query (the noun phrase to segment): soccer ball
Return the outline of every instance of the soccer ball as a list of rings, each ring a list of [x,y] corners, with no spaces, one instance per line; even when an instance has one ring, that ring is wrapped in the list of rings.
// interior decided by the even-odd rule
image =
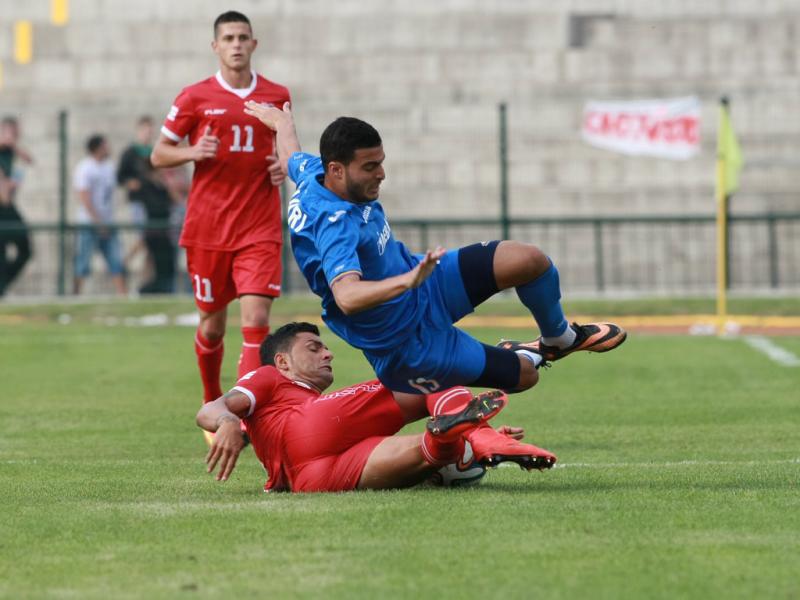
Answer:
[[[470,486],[480,483],[486,472],[486,467],[474,461],[474,456],[469,442],[465,442],[465,448],[464,453],[457,463],[447,465],[432,475],[429,481],[434,485],[446,487],[459,487]]]

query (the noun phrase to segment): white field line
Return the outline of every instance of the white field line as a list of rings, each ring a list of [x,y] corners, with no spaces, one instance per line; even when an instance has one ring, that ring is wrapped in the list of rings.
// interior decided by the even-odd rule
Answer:
[[[706,460],[696,460],[653,462],[629,462],[600,464],[598,463],[574,463],[556,464],[555,468],[662,468],[696,466],[761,466],[769,464],[800,464],[800,458],[786,459],[755,461],[728,461]]]
[[[737,466],[750,467],[781,464],[796,464],[800,465],[800,458],[795,458],[791,459],[782,459],[755,461],[737,461],[703,460],[670,461],[658,462],[621,462],[599,463],[558,463],[553,467],[557,469],[570,468],[599,469],[620,468],[669,468],[673,467],[708,466]],[[502,463],[498,467],[517,467],[515,463],[508,462]]]
[[[800,366],[800,358],[792,352],[777,345],[767,338],[762,336],[747,336],[743,339],[749,346],[761,352],[776,363],[789,367],[795,367]]]

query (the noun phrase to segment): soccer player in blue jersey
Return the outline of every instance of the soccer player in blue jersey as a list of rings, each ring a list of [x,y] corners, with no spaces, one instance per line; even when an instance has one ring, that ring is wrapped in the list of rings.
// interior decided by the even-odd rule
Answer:
[[[380,135],[371,125],[352,117],[340,117],[327,127],[320,139],[320,157],[301,152],[288,102],[282,109],[246,101],[244,110],[276,132],[278,156],[283,169],[298,187],[287,208],[294,257],[313,291],[322,298],[322,317],[329,328],[354,347],[361,349],[382,382],[393,391],[429,393],[459,384],[522,391],[538,382],[537,368],[544,361],[554,361],[578,350],[605,352],[622,344],[627,334],[613,323],[569,324],[561,309],[558,271],[549,258],[535,246],[512,241],[485,242],[449,251],[439,248],[416,256],[394,237],[377,196],[385,174],[383,163],[385,158]],[[542,334],[535,342],[502,342],[497,347],[484,344],[452,325],[498,291],[512,287],[533,316]]]

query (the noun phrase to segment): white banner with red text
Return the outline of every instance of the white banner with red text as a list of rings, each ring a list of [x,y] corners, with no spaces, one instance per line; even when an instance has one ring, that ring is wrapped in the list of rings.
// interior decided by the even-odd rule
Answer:
[[[582,130],[583,139],[593,146],[630,155],[646,155],[685,161],[700,151],[700,101],[695,96],[671,99],[656,99],[633,101],[588,101],[584,108]]]

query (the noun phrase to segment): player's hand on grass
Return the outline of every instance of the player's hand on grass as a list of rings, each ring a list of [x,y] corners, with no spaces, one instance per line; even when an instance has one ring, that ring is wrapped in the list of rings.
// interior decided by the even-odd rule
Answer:
[[[286,175],[282,167],[277,154],[272,154],[266,157],[268,164],[268,170],[271,184],[276,187],[281,185],[284,182]]]
[[[291,106],[289,102],[284,103],[282,110],[272,105],[263,104],[250,100],[245,102],[245,114],[255,117],[272,130],[277,130],[281,123],[291,123],[293,118],[291,110]]]
[[[210,125],[208,125],[203,134],[192,148],[193,160],[197,162],[216,157],[220,142],[219,138],[212,133],[212,129]]]
[[[413,269],[409,273],[410,278],[409,287],[411,289],[419,287],[431,274],[441,258],[445,253],[445,249],[440,246],[433,251],[428,250],[419,264]]]
[[[212,472],[219,463],[219,470],[216,476],[217,481],[226,481],[234,469],[239,455],[245,444],[238,419],[230,418],[224,420],[218,428],[212,445],[206,457],[207,469],[208,474]]]
[[[523,428],[503,425],[497,428],[496,431],[501,434],[512,438],[518,441],[524,439],[525,432]]]

